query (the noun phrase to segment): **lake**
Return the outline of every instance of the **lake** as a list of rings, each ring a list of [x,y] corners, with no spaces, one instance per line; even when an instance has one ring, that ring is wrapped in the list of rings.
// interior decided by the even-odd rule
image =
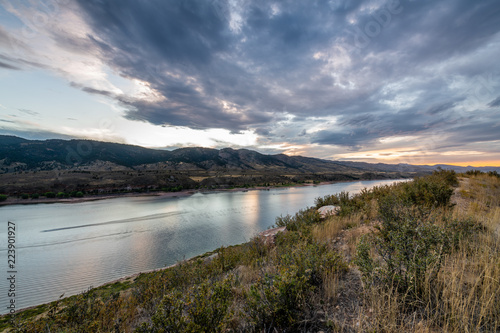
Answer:
[[[396,180],[364,181],[323,185],[233,192],[198,193],[185,197],[173,198],[156,196],[126,197],[76,203],[62,203],[0,206],[0,215],[3,226],[0,231],[0,256],[2,261],[1,294],[1,313],[7,313],[8,268],[7,263],[7,222],[12,221],[16,226],[16,308],[19,309],[56,300],[62,294],[69,296],[125,276],[174,264],[179,261],[225,246],[247,242],[259,232],[268,229],[279,215],[293,214],[299,210],[313,205],[315,198],[344,191],[355,193],[363,188],[392,183]]]

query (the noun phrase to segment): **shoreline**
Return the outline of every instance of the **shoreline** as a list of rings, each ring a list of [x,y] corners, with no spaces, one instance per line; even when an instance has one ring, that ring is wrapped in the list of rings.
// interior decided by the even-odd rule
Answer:
[[[179,197],[188,196],[194,194],[198,190],[185,190],[177,192],[164,192],[132,193],[105,194],[103,195],[93,195],[85,197],[77,198],[50,198],[28,199],[15,198],[9,199],[9,197],[6,201],[0,202],[0,206],[19,205],[51,204],[54,203],[64,203],[69,204],[85,202],[102,200],[119,198],[126,197],[141,197],[154,196],[175,197]]]
[[[120,193],[112,194],[94,195],[78,198],[42,198],[34,199],[8,198],[6,201],[0,202],[0,206],[19,205],[49,204],[56,203],[65,203],[69,204],[119,198],[128,197],[146,197],[150,196],[171,198],[180,197],[184,197],[199,193],[235,192],[244,192],[254,190],[266,190],[284,188],[326,185],[336,183],[344,183],[360,181],[379,180],[390,180],[391,178],[385,179],[365,179],[321,182],[317,184],[310,183],[287,185],[289,186],[258,186],[246,188],[216,189],[207,190],[193,189],[184,190],[176,192],[163,192],[159,191],[155,192],[137,193]]]
[[[129,280],[133,281],[142,274],[147,274],[155,272],[170,269],[180,264],[178,263],[164,267],[148,270],[124,276],[119,278],[102,284],[91,288],[94,289],[99,289],[118,282],[120,283],[125,282]],[[8,313],[0,314],[0,318],[13,315],[17,315],[25,311],[31,310],[44,305],[49,305],[56,301],[61,301],[78,295],[85,291],[84,289],[83,291],[75,294],[64,297],[54,301],[30,306],[24,308],[18,309],[12,314]],[[204,255],[202,254],[182,261],[181,263],[188,262],[198,257]]]
[[[402,179],[413,179],[411,178],[378,178],[376,179],[367,179],[347,180],[329,181],[321,182],[316,184],[312,183],[295,184],[291,185],[275,186],[258,186],[246,188],[214,189],[189,189],[176,192],[165,192],[159,191],[155,192],[137,193],[132,192],[126,193],[121,193],[97,195],[91,195],[86,197],[76,198],[43,198],[33,199],[9,198],[5,201],[0,202],[0,207],[14,205],[29,205],[42,204],[63,203],[70,204],[127,197],[145,197],[150,196],[171,198],[180,197],[184,197],[199,193],[235,192],[244,192],[254,190],[266,190],[282,188],[286,188],[327,185],[338,183],[348,183],[362,181],[393,180]]]

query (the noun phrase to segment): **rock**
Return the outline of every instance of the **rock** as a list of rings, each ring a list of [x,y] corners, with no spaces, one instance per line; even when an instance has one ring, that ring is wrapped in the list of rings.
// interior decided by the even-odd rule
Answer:
[[[209,262],[218,257],[219,254],[218,253],[214,253],[209,256],[205,258],[204,259],[205,262]]]
[[[331,216],[339,214],[338,213],[340,208],[339,206],[329,205],[327,206],[323,206],[318,209],[319,215],[320,213],[321,218],[326,218],[327,216]]]
[[[259,232],[259,237],[263,240],[265,244],[274,244],[276,236],[278,233],[286,231],[286,227],[278,227],[280,228],[269,229],[260,233]]]

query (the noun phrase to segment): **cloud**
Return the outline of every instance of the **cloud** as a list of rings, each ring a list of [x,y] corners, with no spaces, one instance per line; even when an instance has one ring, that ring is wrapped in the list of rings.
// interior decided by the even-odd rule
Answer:
[[[38,116],[39,114],[39,112],[34,111],[27,109],[19,109],[17,110],[25,114],[32,116]]]
[[[20,70],[20,68],[16,66],[11,65],[0,61],[0,68],[3,68],[13,70]]]
[[[75,82],[70,82],[70,86],[81,89],[83,91],[87,93],[92,94],[100,95],[108,97],[116,97],[116,94],[110,91],[100,89],[96,89],[91,87],[84,86]]]
[[[112,100],[124,110],[122,116],[128,120],[162,126],[182,126],[194,129],[224,129],[236,133],[249,130],[259,135],[259,142],[266,146],[295,145],[319,151],[321,146],[333,151],[389,148],[404,144],[404,138],[438,137],[445,140],[432,148],[494,139],[494,128],[500,119],[488,109],[499,106],[500,65],[497,60],[500,48],[500,4],[495,0],[474,1],[464,0],[423,1],[401,0],[332,0],[292,1],[244,0],[218,1],[153,0],[146,2],[127,0],[118,1],[77,0],[60,9],[59,16],[38,31],[48,47],[43,57],[35,55],[44,47],[27,49],[26,56],[2,58],[6,64],[21,68],[39,65],[66,76],[72,86],[89,94]],[[0,43],[13,43],[12,32],[0,28]],[[129,90],[114,84],[109,72],[135,87]],[[18,15],[31,12],[29,7],[15,10]],[[57,59],[42,61],[49,54],[57,54]],[[496,145],[483,149],[497,152]]]
[[[0,126],[0,130],[3,135],[9,135],[18,136],[26,139],[33,140],[59,139],[69,140],[72,139],[77,139],[77,137],[62,134],[54,131],[38,130],[34,129],[24,130],[20,130],[8,128],[4,128]]]
[[[494,108],[492,107],[496,107],[500,106],[500,96],[498,97],[494,100],[489,103],[488,106]]]

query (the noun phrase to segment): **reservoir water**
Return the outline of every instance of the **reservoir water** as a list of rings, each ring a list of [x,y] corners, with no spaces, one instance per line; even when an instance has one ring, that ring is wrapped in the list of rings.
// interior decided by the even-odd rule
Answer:
[[[158,196],[126,197],[69,204],[62,203],[0,206],[1,229],[0,234],[1,281],[0,286],[1,313],[7,313],[7,292],[9,288],[7,260],[7,221],[13,221],[16,226],[16,308],[19,309],[56,300],[63,293],[67,296],[73,295],[121,277],[174,264],[179,261],[225,246],[246,242],[258,233],[273,225],[277,216],[291,214],[314,204],[315,198],[344,191],[355,193],[363,188],[392,183],[396,180],[365,181],[313,186],[230,192],[197,193],[187,197],[171,198]]]

